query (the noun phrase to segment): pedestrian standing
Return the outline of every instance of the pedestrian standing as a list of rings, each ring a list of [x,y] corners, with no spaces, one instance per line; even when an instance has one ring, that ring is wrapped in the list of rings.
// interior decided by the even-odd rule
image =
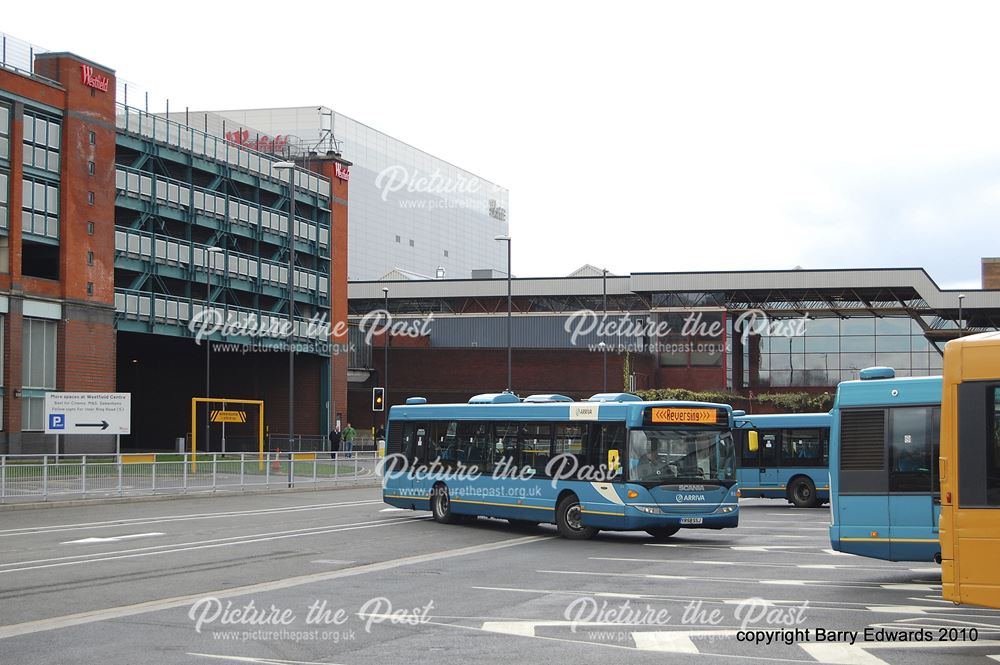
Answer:
[[[343,444],[343,448],[348,458],[352,457],[353,444],[356,433],[356,431],[352,426],[350,422],[348,422],[346,428],[342,431],[341,436]]]
[[[330,453],[331,458],[335,458],[340,449],[342,436],[339,424],[329,433]]]

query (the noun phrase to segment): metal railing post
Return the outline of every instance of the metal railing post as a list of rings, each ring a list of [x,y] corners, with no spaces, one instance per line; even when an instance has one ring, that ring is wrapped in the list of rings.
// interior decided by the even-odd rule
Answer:
[[[7,479],[6,474],[7,468],[6,459],[6,455],[0,456],[0,503],[6,503],[6,481]]]
[[[48,455],[43,455],[43,501],[47,501],[48,495]]]
[[[245,490],[244,489],[244,461],[245,453],[240,453],[240,483],[239,481],[241,491]]]
[[[83,454],[81,464],[81,498],[85,498],[86,494],[87,466],[86,467],[87,460],[87,456]]]
[[[182,493],[185,494],[187,493],[188,485],[188,457],[187,453],[183,453],[182,468],[183,468],[182,475]]]
[[[218,455],[213,453],[212,466],[212,490],[214,494],[216,492],[217,482],[217,465]]]
[[[120,457],[116,456],[117,477],[118,485],[118,492],[119,496],[123,496],[124,492],[123,481],[123,465]]]
[[[318,458],[314,456],[313,461],[313,469],[312,480],[314,487],[317,482],[317,468]]]
[[[267,458],[265,466],[265,488],[269,488],[269,484],[271,464],[271,455],[274,454],[269,451],[267,455]]]
[[[338,451],[334,453],[334,466],[333,483],[336,484],[339,479],[339,465],[340,457],[341,453]]]
[[[358,464],[359,460],[357,454],[353,455],[354,461],[354,484],[358,484]]]
[[[154,456],[154,461],[151,465],[152,468],[151,473],[151,491],[155,496],[156,488],[156,469],[157,465],[155,459],[155,454]]]

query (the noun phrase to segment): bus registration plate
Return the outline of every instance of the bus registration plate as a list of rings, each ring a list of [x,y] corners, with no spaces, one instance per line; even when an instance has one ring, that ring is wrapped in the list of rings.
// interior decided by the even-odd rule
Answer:
[[[681,525],[699,525],[703,523],[703,517],[683,517],[679,519]]]

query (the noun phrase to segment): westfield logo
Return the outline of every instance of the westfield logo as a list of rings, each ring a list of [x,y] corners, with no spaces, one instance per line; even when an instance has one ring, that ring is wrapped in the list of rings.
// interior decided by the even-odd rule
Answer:
[[[110,78],[95,72],[94,68],[88,65],[81,65],[82,83],[89,87],[105,92],[109,91]]]

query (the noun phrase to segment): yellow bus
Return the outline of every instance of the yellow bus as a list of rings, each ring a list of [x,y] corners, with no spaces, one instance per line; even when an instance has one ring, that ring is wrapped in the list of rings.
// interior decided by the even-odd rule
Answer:
[[[951,341],[945,347],[941,423],[940,458],[941,502],[940,527],[943,597],[950,601],[992,607],[1000,607],[1000,466],[1000,331],[974,335]]]

